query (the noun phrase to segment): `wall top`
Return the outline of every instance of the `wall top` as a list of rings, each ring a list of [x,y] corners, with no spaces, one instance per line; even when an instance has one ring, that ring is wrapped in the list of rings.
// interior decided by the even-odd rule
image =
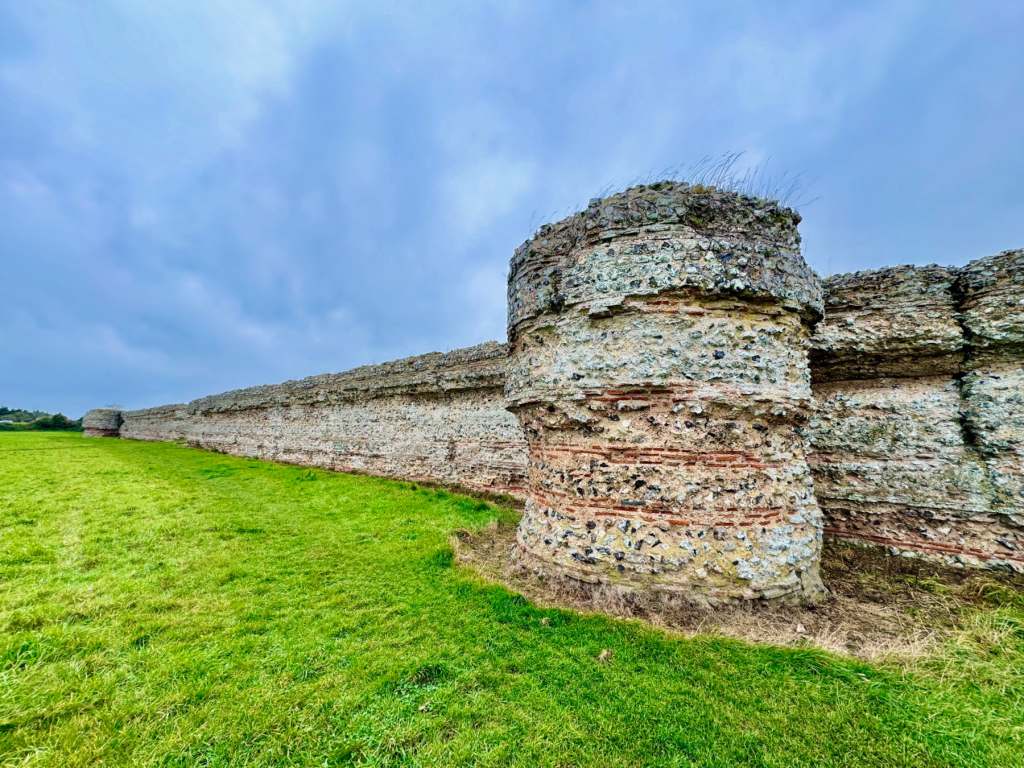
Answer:
[[[812,339],[811,360],[815,378],[820,381],[847,378],[903,377],[959,372],[967,348],[996,352],[1000,349],[1024,349],[1024,249],[1018,249],[975,260],[962,267],[905,265],[833,275],[825,279],[825,316]]]
[[[469,389],[502,389],[507,351],[504,344],[493,341],[444,353],[435,352],[374,365],[363,366],[340,373],[323,374],[272,385],[264,385],[235,390],[194,400],[186,406],[189,412],[202,413],[238,410],[257,407],[348,401],[398,395],[438,394]]]
[[[973,261],[960,270],[956,287],[962,299],[962,318],[971,346],[989,348],[1006,346],[1024,348],[1024,249],[1004,251],[995,255]]]
[[[883,375],[905,375],[916,376],[954,371],[958,368],[963,341],[954,295],[955,269],[935,265],[921,266],[906,265],[834,275],[825,279],[825,316],[812,338],[811,361],[815,378],[820,381],[839,378],[873,378]]]
[[[634,187],[605,198],[592,200],[586,209],[556,223],[543,226],[517,249],[512,259],[509,281],[509,333],[512,340],[520,322],[545,312],[558,312],[566,306],[611,300],[629,295],[647,295],[686,288],[705,293],[780,300],[813,322],[822,315],[821,284],[800,255],[799,213],[772,201],[701,185],[669,181]]]

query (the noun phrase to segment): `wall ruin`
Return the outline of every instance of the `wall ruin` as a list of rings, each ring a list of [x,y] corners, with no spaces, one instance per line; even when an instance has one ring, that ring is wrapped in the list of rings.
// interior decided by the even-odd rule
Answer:
[[[294,381],[227,392],[178,405],[123,412],[122,437],[146,440],[173,440],[224,453],[376,475],[452,485],[484,493],[520,495],[525,471],[525,445],[515,418],[504,409],[503,391],[506,345],[492,342],[443,354],[436,353]]]
[[[1024,435],[1021,368],[1024,263],[1019,250],[976,261],[961,269],[938,267],[900,267],[834,276],[826,280],[825,318],[816,331],[811,355],[817,411],[808,430],[816,496],[824,511],[827,535],[887,547],[896,554],[924,556],[956,564],[1024,570],[1024,519],[1021,514],[1021,440]]]
[[[86,436],[103,437],[115,437],[119,436],[122,423],[122,412],[115,408],[101,408],[91,410],[84,416],[82,421],[83,431]]]
[[[626,190],[536,234],[514,256],[509,288],[509,346],[496,343],[207,397],[185,404],[130,411],[97,408],[83,419],[86,435],[177,441],[226,453],[458,486],[527,500],[518,546],[524,563],[574,578],[681,591],[703,601],[747,597],[814,596],[822,510],[825,535],[961,565],[1024,571],[1024,250],[1009,251],[959,267],[900,267],[829,277],[824,283],[824,319],[810,332],[822,309],[817,281],[799,255],[798,216],[771,202],[687,185],[663,184]]]
[[[961,383],[965,429],[983,457],[989,478],[993,512],[998,521],[1000,551],[1012,553],[1019,569],[1024,571],[1024,248],[973,261],[958,272],[957,288],[966,352]]]

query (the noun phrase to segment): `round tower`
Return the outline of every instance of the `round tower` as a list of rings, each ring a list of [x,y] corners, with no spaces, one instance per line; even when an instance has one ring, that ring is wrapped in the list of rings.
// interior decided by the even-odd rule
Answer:
[[[810,413],[811,393],[807,352],[810,330],[822,314],[821,284],[800,255],[799,214],[770,201],[686,183],[666,182],[632,189],[591,203],[586,210],[542,229],[514,252],[509,280],[509,367],[505,392],[530,444],[526,509],[517,533],[517,555],[526,566],[548,577],[609,584],[644,593],[664,593],[707,604],[758,598],[816,599],[823,591],[818,571],[822,524],[812,488],[801,428]]]

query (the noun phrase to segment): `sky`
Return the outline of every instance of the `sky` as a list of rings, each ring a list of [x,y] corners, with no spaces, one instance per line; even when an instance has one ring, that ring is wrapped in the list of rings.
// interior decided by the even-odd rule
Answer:
[[[742,153],[737,169],[757,167],[776,179],[799,175],[804,257],[822,275],[903,263],[955,265],[1024,243],[1024,4],[1017,2],[654,2],[331,2],[220,0],[185,2],[0,0],[0,405],[63,412],[74,417],[96,406],[144,407],[505,337],[505,281],[511,252],[540,225],[579,210],[593,197],[728,153]]]

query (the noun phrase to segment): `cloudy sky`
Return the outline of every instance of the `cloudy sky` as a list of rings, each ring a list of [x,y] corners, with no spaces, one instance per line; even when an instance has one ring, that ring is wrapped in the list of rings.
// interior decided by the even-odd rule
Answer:
[[[748,3],[606,2],[325,3],[0,0],[0,339],[0,404],[79,414],[96,405],[145,406],[504,337],[506,268],[512,250],[540,224],[571,212],[598,193],[729,151],[775,175],[803,174],[805,256],[823,274],[900,263],[956,264],[1024,243],[1024,4],[1017,2]]]

